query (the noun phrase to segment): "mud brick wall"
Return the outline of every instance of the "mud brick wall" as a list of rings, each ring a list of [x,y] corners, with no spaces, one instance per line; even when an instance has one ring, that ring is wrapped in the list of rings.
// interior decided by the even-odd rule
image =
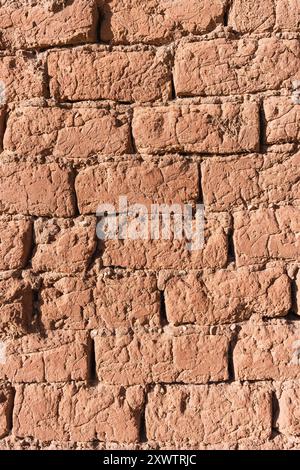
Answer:
[[[0,392],[0,449],[300,449],[300,324],[299,320],[300,192],[300,71],[300,0],[0,0]],[[200,252],[188,252],[177,240],[98,240],[96,234],[96,210],[99,203],[116,204],[121,194],[131,203],[205,204],[205,243]]]

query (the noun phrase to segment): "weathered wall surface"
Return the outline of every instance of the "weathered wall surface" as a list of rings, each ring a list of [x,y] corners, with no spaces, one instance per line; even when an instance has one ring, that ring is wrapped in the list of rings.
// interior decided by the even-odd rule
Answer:
[[[0,1],[0,449],[86,449],[144,449],[300,449],[300,292],[300,146],[300,15],[300,0],[10,0]],[[98,241],[96,234],[98,204],[117,204],[120,194],[133,204],[205,204],[205,244],[199,252],[188,252],[184,244],[175,239]]]

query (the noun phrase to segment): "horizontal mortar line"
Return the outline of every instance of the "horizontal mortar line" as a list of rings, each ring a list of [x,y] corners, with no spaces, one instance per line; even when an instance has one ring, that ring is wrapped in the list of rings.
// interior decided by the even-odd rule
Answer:
[[[215,37],[217,28],[208,31],[204,31],[198,34],[192,33],[183,33],[181,37],[177,39],[164,40],[162,39],[150,41],[127,41],[121,42],[117,41],[113,42],[104,41],[100,39],[100,41],[95,40],[70,44],[63,44],[39,46],[39,45],[20,48],[12,48],[0,49],[0,56],[6,54],[15,54],[16,52],[27,53],[35,53],[42,54],[49,51],[72,50],[78,48],[88,48],[92,46],[101,48],[107,47],[111,52],[115,47],[118,51],[121,48],[142,48],[167,48],[173,46],[179,46],[182,42],[187,43],[199,43],[223,39],[229,42],[235,42],[244,39],[254,40],[275,39],[287,41],[291,41],[299,39],[300,35],[298,30],[280,31],[272,30],[271,34],[257,33],[245,33],[234,30],[235,37],[226,38],[226,31],[232,26],[225,27],[222,22],[218,24],[225,28],[222,36]],[[290,35],[293,37],[285,37]]]
[[[47,386],[60,387],[70,385],[77,385],[80,387],[87,387],[91,389],[101,386],[130,389],[131,387],[142,386],[146,388],[148,387],[159,386],[169,387],[176,386],[193,386],[202,387],[208,385],[215,385],[226,384],[230,385],[233,383],[242,383],[236,381],[231,383],[230,380],[216,381],[211,381],[199,383],[189,382],[144,382],[136,383],[124,386],[124,384],[116,384],[109,382],[105,382],[100,380],[94,381],[96,380],[91,381],[87,378],[86,380],[78,382],[74,380],[66,382],[22,382],[4,381],[5,385],[9,384],[13,388],[21,386],[40,386],[42,387]]]
[[[58,388],[70,385],[74,385],[79,387],[83,387],[91,390],[100,387],[98,386],[111,387],[118,389],[126,388],[126,390],[138,386],[144,387],[146,394],[147,395],[151,394],[153,387],[160,387],[164,388],[183,387],[187,388],[191,387],[202,388],[209,386],[219,387],[223,385],[230,387],[234,385],[239,385],[243,386],[252,385],[256,385],[260,386],[265,385],[271,385],[276,387],[276,384],[295,382],[299,382],[299,379],[289,378],[283,379],[249,379],[231,380],[231,379],[220,381],[211,381],[199,383],[191,382],[166,382],[162,381],[145,383],[143,382],[124,386],[124,384],[115,384],[107,382],[97,381],[92,381],[92,385],[89,380],[77,382],[76,381],[62,382],[18,382],[4,381],[0,382],[5,385],[9,385],[14,389],[18,387],[38,386],[42,387],[49,386],[54,388],[58,386]]]
[[[98,275],[105,274],[107,270],[111,270],[116,271],[116,275],[120,271],[126,274],[142,273],[147,274],[157,275],[161,272],[165,272],[169,273],[173,276],[179,276],[177,275],[185,276],[189,274],[195,274],[210,275],[212,276],[219,272],[227,272],[234,273],[243,270],[248,270],[252,272],[259,272],[276,267],[281,267],[283,259],[278,259],[274,260],[269,260],[261,263],[251,264],[251,263],[238,266],[234,262],[229,265],[234,267],[234,270],[227,268],[229,267],[217,268],[182,269],[176,268],[161,268],[157,269],[145,268],[134,268],[111,265],[102,267],[97,272]],[[13,272],[15,274],[29,273],[36,277],[50,274],[60,278],[64,277],[75,278],[81,277],[86,275],[91,276],[86,270],[68,273],[64,272],[48,270],[44,271],[33,271],[32,268],[24,269],[26,268],[16,268],[9,270],[1,270],[0,275],[8,275]],[[298,260],[287,260],[286,263],[293,263]]]

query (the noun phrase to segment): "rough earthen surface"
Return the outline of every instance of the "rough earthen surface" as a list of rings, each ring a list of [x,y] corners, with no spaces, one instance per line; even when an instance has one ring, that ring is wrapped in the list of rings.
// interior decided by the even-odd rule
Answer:
[[[300,0],[0,0],[0,450],[197,450],[300,450],[300,69]],[[191,216],[190,227],[182,226],[182,214]],[[200,208],[202,225],[197,225]],[[134,228],[138,236],[130,237]]]

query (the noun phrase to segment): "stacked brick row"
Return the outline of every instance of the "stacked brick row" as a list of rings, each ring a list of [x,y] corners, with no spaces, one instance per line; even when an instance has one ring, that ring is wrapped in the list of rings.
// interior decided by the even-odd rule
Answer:
[[[300,384],[299,261],[300,249],[299,178],[300,102],[292,98],[294,82],[300,79],[300,6],[298,0],[178,0],[44,0],[0,1],[0,78],[4,86],[0,117],[0,448],[229,448],[296,448],[300,446]],[[98,204],[118,204],[119,195],[126,196],[131,204],[205,204],[205,243],[201,251],[187,251],[183,240],[97,240],[96,231]]]

